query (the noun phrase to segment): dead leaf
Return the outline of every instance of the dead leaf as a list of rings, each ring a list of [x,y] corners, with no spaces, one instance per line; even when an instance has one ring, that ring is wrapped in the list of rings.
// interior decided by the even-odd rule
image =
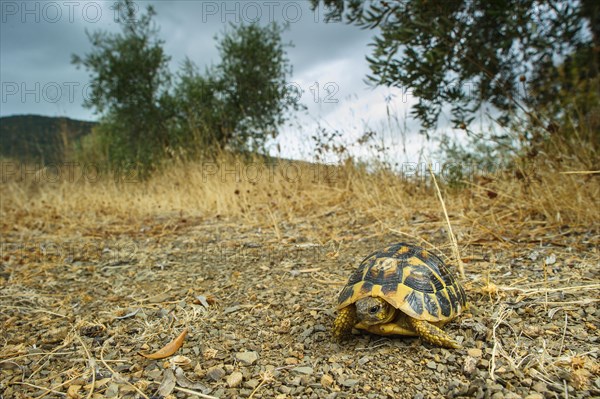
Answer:
[[[207,387],[201,383],[190,380],[185,374],[185,372],[178,366],[175,370],[175,374],[177,383],[180,387],[196,390],[198,390],[204,394],[211,393],[212,389]]]
[[[157,394],[161,397],[166,397],[171,394],[176,385],[176,381],[174,373],[171,369],[165,370],[163,378],[158,389],[157,390]]]
[[[125,319],[132,317],[134,317],[140,310],[140,308],[137,308],[137,309],[125,315],[116,317],[114,318],[118,320]]]
[[[194,303],[196,304],[200,304],[206,308],[207,308],[211,305],[213,305],[217,302],[216,298],[212,295],[210,294],[206,294],[208,295],[199,295],[195,297],[195,299]]]
[[[185,328],[181,334],[175,339],[156,352],[151,354],[145,354],[141,353],[139,354],[149,359],[161,359],[169,356],[175,353],[183,344],[185,338],[189,329]]]

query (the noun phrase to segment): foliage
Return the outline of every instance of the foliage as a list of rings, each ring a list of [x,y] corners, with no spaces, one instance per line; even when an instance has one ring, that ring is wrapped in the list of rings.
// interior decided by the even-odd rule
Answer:
[[[262,27],[256,24],[233,26],[216,39],[221,61],[202,75],[190,60],[186,60],[179,75],[179,82],[175,91],[178,114],[176,125],[192,137],[201,137],[203,145],[213,146],[215,144],[239,151],[249,150],[256,151],[264,149],[265,141],[277,135],[277,128],[285,122],[287,117],[286,112],[291,109],[297,110],[301,107],[289,94],[286,83],[292,71],[281,38],[282,28],[275,23]]]
[[[158,30],[152,22],[155,12],[149,5],[145,13],[136,14],[134,4],[129,0],[116,4],[120,9],[122,31],[119,35],[103,32],[87,33],[94,50],[83,57],[73,55],[73,63],[91,72],[91,94],[84,104],[101,116],[101,125],[97,130],[98,137],[87,141],[87,152],[91,143],[101,143],[102,149],[99,154],[107,154],[110,168],[137,167],[143,175],[160,166],[161,161],[168,156],[181,156],[192,157],[202,152],[225,146],[238,151],[263,149],[268,138],[276,136],[278,127],[287,120],[287,109],[299,109],[298,105],[289,94],[285,83],[292,71],[281,38],[282,28],[275,24],[262,27],[256,24],[233,26],[220,37],[216,37],[221,59],[216,66],[206,69],[204,74],[187,58],[172,85],[173,77],[168,69],[169,58],[163,51],[164,41],[157,38]]]
[[[156,167],[169,140],[166,125],[170,112],[168,106],[168,89],[171,78],[168,68],[169,57],[164,53],[162,40],[156,38],[158,30],[151,21],[156,12],[149,5],[145,13],[136,14],[133,1],[127,0],[116,5],[125,17],[120,19],[122,33],[115,34],[99,31],[92,33],[86,32],[94,48],[92,52],[82,57],[74,55],[72,61],[75,65],[84,67],[91,73],[91,94],[83,104],[102,116],[101,123],[105,125],[103,131],[110,134],[109,147],[109,163],[117,167],[134,163],[139,165],[142,171],[147,172]]]
[[[352,0],[312,0],[313,9],[324,3],[328,20],[343,20],[367,29],[378,29],[380,33],[374,40],[372,54],[367,58],[371,68],[370,82],[410,90],[418,99],[411,113],[421,121],[424,132],[435,126],[444,105],[451,105],[454,126],[463,127],[473,120],[475,111],[490,103],[503,113],[499,122],[506,123],[520,110],[539,124],[544,117],[530,110],[556,102],[556,93],[561,95],[560,101],[567,100],[572,93],[563,81],[556,79],[557,61],[571,53],[577,56],[570,60],[577,64],[578,75],[572,75],[581,86],[598,75],[600,36],[599,31],[600,3],[595,0],[582,0],[575,2],[556,0],[508,0],[496,2],[481,0],[460,0],[456,1],[436,0],[374,1]],[[595,96],[599,93],[597,79],[595,84],[581,88]]]
[[[540,151],[553,152],[560,146],[570,154],[577,155],[583,163],[591,158],[582,150],[581,146],[589,146],[592,151],[600,151],[600,78],[594,58],[598,53],[598,49],[594,50],[590,45],[581,45],[559,65],[555,66],[549,63],[538,66],[534,79],[541,81],[531,98],[531,107],[536,109],[541,115],[553,115],[554,119],[542,125],[543,129],[533,129],[527,138],[533,142],[532,151]],[[552,76],[552,80],[545,83],[546,76]]]
[[[222,82],[216,80],[213,73],[208,69],[204,75],[200,74],[198,68],[190,59],[186,59],[178,75],[178,82],[174,90],[173,97],[175,114],[170,126],[176,148],[184,148],[187,156],[193,156],[206,150],[215,148],[218,144],[223,142],[222,130],[230,128],[223,101],[220,94]]]
[[[508,135],[494,135],[494,141],[484,140],[480,137],[471,137],[464,143],[453,139],[446,135],[442,135],[438,141],[438,150],[434,157],[443,161],[441,175],[445,183],[454,188],[463,188],[483,177],[489,177],[497,175],[511,166],[512,160],[516,154],[514,140]]]

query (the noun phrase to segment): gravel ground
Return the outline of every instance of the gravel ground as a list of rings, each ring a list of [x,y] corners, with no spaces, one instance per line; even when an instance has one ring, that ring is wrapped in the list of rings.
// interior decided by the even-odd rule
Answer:
[[[600,267],[597,236],[585,231],[549,232],[547,237],[525,240],[518,237],[504,242],[477,240],[461,248],[466,272],[465,288],[471,303],[470,309],[444,328],[465,347],[456,351],[433,347],[415,338],[385,338],[356,332],[351,339],[338,344],[329,338],[337,294],[361,259],[374,250],[399,241],[417,243],[394,234],[364,233],[369,228],[361,221],[344,220],[339,215],[325,215],[323,222],[343,227],[344,235],[334,240],[317,240],[316,227],[308,223],[282,224],[277,228],[244,226],[230,219],[157,219],[141,225],[75,232],[69,236],[51,236],[43,229],[26,233],[10,231],[6,234],[0,269],[2,344],[0,355],[0,395],[5,398],[148,397],[193,398],[198,396],[224,398],[495,398],[583,398],[600,396],[600,307]],[[190,330],[181,349],[167,359],[149,360],[138,354],[154,352],[177,337],[186,327]],[[447,239],[441,228],[421,232],[421,236],[442,248]]]

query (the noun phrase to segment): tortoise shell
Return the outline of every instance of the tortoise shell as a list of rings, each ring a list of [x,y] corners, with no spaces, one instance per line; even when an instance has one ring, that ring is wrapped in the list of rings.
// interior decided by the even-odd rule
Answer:
[[[338,298],[338,310],[350,305],[362,298],[370,296],[379,297],[409,316],[419,320],[425,320],[431,322],[447,321],[457,316],[466,305],[467,300],[464,290],[440,258],[434,254],[420,247],[403,243],[398,243],[371,254],[364,259],[349,279]]]

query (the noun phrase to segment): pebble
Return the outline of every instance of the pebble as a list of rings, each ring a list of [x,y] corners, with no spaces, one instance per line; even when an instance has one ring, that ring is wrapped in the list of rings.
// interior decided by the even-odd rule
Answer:
[[[544,399],[544,396],[542,394],[538,393],[532,393],[525,397],[525,399]]]
[[[372,359],[366,355],[358,360],[358,364],[361,366],[362,366],[367,363]]]
[[[283,394],[290,394],[292,390],[293,389],[287,386],[283,385],[278,388],[278,391]]]
[[[207,376],[211,379],[215,381],[218,381],[225,376],[226,373],[224,369],[219,366],[215,366],[210,368],[209,368],[207,372]]]
[[[532,385],[532,388],[534,391],[542,393],[547,391],[547,385],[544,383],[540,381]]]
[[[227,384],[230,388],[238,387],[241,383],[243,379],[243,376],[241,372],[235,371],[228,376],[226,380]]]
[[[468,356],[464,358],[463,369],[463,373],[466,375],[471,375],[476,371],[477,365],[477,359],[473,357],[469,356]]]
[[[349,388],[352,387],[358,383],[360,381],[357,379],[346,379],[341,382],[341,384],[344,386]]]
[[[236,306],[227,307],[229,308],[224,309],[223,313],[224,315],[235,312],[241,309],[242,307],[238,305],[234,305]]]
[[[478,363],[478,366],[479,368],[487,370],[489,367],[489,361],[486,359],[480,359]]]
[[[553,391],[559,393],[563,393],[564,391],[564,387],[561,385],[555,383],[553,384],[549,384],[548,387],[550,391]],[[572,390],[572,387],[568,386],[567,387],[570,393]],[[571,389],[569,389],[570,387]]]
[[[257,387],[259,385],[260,381],[256,379],[250,379],[244,383],[244,386],[248,388],[253,389]]]
[[[258,359],[258,353],[254,351],[248,351],[246,352],[238,352],[236,355],[236,359],[242,363],[246,365],[251,365],[257,361]]]
[[[292,371],[302,374],[309,375],[313,374],[314,371],[312,367],[304,366],[293,368]]]
[[[108,387],[104,393],[104,397],[109,398],[118,398],[119,394],[119,385],[114,383],[111,383]]]
[[[433,361],[428,361],[426,364],[426,365],[429,369],[436,370],[437,366],[437,364]]]
[[[326,388],[327,388],[332,386],[334,381],[332,377],[330,375],[326,374],[325,374],[321,377],[320,381],[321,385]]]
[[[306,330],[302,332],[300,336],[301,340],[305,340],[306,339],[311,335],[312,335],[314,331],[314,327],[310,326],[312,327],[307,328]]]
[[[149,378],[154,380],[158,380],[162,379],[162,371],[158,369],[154,369],[146,373],[146,374]]]
[[[482,356],[482,350],[478,348],[471,348],[467,350],[467,354],[472,357],[477,358],[481,358]]]

